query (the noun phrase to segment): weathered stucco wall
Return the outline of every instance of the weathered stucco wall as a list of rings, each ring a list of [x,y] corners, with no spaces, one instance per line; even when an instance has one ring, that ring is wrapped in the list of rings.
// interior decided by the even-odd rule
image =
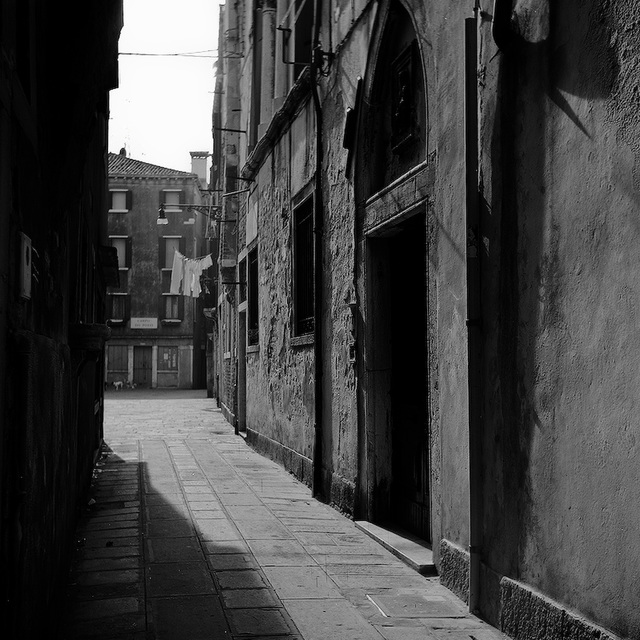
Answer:
[[[549,627],[547,637],[577,637],[576,617],[557,613],[565,606],[624,637],[640,636],[640,616],[632,602],[640,575],[639,517],[633,490],[640,482],[635,421],[640,341],[638,314],[638,153],[638,29],[640,10],[631,0],[572,0],[556,7],[546,0],[496,2],[496,14],[506,6],[508,36],[500,53],[492,36],[492,6],[479,12],[478,92],[484,365],[481,392],[484,398],[481,613],[519,638],[536,637],[537,605],[554,610],[561,627]],[[434,554],[444,582],[466,598],[469,533],[469,467],[464,112],[464,20],[473,16],[472,4],[404,2],[416,31],[426,91],[425,172],[430,171],[424,210],[427,218],[429,369],[432,527]],[[337,55],[318,84],[322,109],[323,291],[323,469],[329,499],[347,510],[362,509],[371,491],[362,461],[372,453],[366,435],[367,362],[359,362],[366,337],[376,333],[366,286],[367,239],[354,223],[368,196],[370,159],[344,147],[346,108],[371,109],[371,103],[355,104],[358,75],[367,87],[376,71],[387,2],[338,3],[335,15],[324,12],[322,46]],[[260,260],[260,346],[247,358],[247,422],[249,429],[309,463],[313,456],[314,391],[312,346],[291,344],[291,200],[313,177],[315,128],[312,103],[307,103],[262,166],[247,208],[257,213]]]
[[[249,210],[253,204],[252,198],[257,198],[258,225],[259,297],[259,348],[248,348],[246,373],[247,379],[247,427],[252,438],[261,437],[255,444],[283,462],[299,477],[310,483],[310,461],[313,455],[314,381],[313,341],[295,345],[292,323],[293,294],[292,275],[292,199],[310,184],[314,169],[314,135],[315,127],[311,105],[307,102],[290,129],[281,138],[258,172],[255,191],[250,195]],[[279,450],[271,441],[284,445],[285,451]]]
[[[487,564],[499,573],[509,575],[627,638],[640,635],[640,615],[634,603],[640,574],[640,516],[634,491],[639,485],[637,424],[640,339],[638,297],[640,291],[638,205],[638,92],[640,7],[635,2],[568,2],[557,8],[542,0],[516,2],[511,46],[497,55],[486,21],[482,28],[482,183],[487,207],[483,221],[486,232],[485,304],[486,332],[485,522]]]

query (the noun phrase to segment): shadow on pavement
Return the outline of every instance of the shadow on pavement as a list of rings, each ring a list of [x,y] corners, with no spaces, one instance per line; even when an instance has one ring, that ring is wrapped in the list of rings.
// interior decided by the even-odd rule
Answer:
[[[102,455],[94,471],[90,501],[79,523],[67,594],[67,604],[60,639],[93,638],[188,639],[232,638],[245,635],[277,636],[283,640],[300,638],[294,625],[217,496],[183,443],[168,444],[161,439],[102,447]]]

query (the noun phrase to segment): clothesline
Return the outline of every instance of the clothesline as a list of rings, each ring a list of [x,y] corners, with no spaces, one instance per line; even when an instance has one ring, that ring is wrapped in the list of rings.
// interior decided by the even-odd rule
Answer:
[[[201,292],[200,277],[203,271],[212,266],[213,262],[210,254],[199,258],[188,258],[176,250],[174,254],[170,290],[170,294],[175,295],[182,295],[197,298]]]

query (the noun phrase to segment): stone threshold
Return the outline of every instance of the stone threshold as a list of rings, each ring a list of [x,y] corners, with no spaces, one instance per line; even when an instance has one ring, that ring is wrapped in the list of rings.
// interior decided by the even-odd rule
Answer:
[[[422,575],[436,575],[436,570],[431,549],[425,541],[408,532],[387,526],[380,526],[364,520],[355,521],[356,527],[368,535],[401,560]]]

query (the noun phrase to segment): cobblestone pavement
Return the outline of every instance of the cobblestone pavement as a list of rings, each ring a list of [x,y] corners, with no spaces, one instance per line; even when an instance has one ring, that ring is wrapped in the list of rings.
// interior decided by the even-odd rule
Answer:
[[[94,474],[92,499],[77,531],[78,546],[69,580],[63,638],[132,638],[150,640],[258,639],[269,640],[495,640],[506,637],[467,612],[465,606],[434,578],[424,578],[355,527],[353,522],[311,497],[310,490],[277,465],[253,451],[224,419],[213,401],[202,392],[129,392],[108,392],[105,401],[105,448]]]

